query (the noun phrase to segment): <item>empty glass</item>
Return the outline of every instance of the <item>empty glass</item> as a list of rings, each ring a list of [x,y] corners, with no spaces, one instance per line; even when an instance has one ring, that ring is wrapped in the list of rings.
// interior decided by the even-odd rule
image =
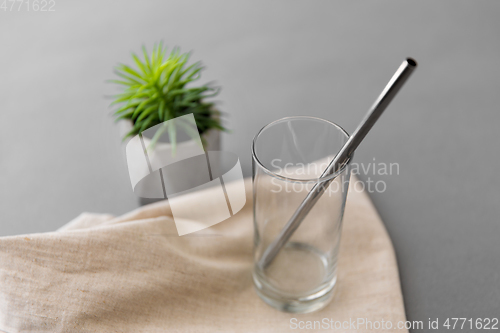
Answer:
[[[253,281],[258,294],[267,304],[284,311],[302,313],[314,311],[323,307],[331,300],[337,279],[337,260],[343,216],[350,176],[349,162],[337,173],[320,178],[323,171],[349,138],[348,134],[340,127],[333,123],[322,119],[310,117],[289,117],[274,122],[264,127],[254,138],[252,149],[253,164],[254,226],[254,264]],[[284,247],[267,267],[262,267],[259,262],[265,250],[276,237],[314,185],[323,182],[335,178]]]

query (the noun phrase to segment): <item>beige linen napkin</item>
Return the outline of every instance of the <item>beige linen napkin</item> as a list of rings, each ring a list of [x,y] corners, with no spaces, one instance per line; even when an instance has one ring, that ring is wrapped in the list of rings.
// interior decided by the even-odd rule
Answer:
[[[118,218],[108,215],[83,214],[56,232],[7,237],[0,238],[0,331],[10,332],[273,332],[316,331],[308,328],[321,323],[326,329],[325,322],[343,324],[339,332],[408,332],[403,329],[376,329],[377,323],[389,321],[395,328],[405,317],[397,266],[391,242],[378,215],[366,193],[351,190],[348,196],[340,251],[338,288],[334,300],[323,310],[309,314],[291,314],[278,311],[266,305],[254,292],[251,278],[253,233],[251,182],[246,181],[247,205],[230,219],[197,233],[178,237],[167,201],[141,208]],[[186,205],[191,205],[189,196],[176,198]],[[367,324],[355,327],[353,322],[372,321],[372,328]]]

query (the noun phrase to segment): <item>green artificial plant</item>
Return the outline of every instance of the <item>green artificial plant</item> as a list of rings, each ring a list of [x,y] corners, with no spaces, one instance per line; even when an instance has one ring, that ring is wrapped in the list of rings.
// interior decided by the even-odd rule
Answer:
[[[189,84],[199,79],[203,68],[200,62],[186,66],[191,53],[180,53],[179,48],[174,48],[168,56],[162,43],[154,46],[150,56],[145,47],[142,48],[143,59],[132,53],[136,68],[120,63],[115,69],[115,73],[122,79],[110,81],[118,84],[122,87],[123,92],[115,96],[112,105],[119,103],[120,107],[114,114],[117,120],[125,119],[132,121],[133,129],[124,138],[138,134],[155,125],[193,112],[199,135],[211,129],[225,130],[220,121],[220,112],[214,108],[214,103],[205,100],[218,94],[219,89],[209,84],[188,87]],[[153,138],[151,144],[155,143],[164,131],[168,132],[170,141],[175,149],[176,137],[176,128],[162,125]]]

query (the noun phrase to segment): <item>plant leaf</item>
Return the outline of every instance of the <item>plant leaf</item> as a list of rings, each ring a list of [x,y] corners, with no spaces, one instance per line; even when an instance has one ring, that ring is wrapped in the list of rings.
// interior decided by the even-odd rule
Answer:
[[[137,119],[137,121],[140,121],[146,118],[150,114],[154,111],[157,110],[157,106],[155,105],[154,105],[147,108],[142,111]]]
[[[142,72],[145,77],[149,76],[145,66],[141,61],[136,54],[132,53],[132,56],[135,62],[138,67]]]
[[[159,114],[160,121],[164,121],[165,111],[165,104],[164,100],[161,100],[159,106],[158,110]]]

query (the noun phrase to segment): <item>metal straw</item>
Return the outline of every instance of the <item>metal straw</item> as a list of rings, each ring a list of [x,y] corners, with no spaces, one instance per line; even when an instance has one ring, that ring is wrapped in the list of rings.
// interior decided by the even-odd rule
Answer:
[[[418,62],[411,58],[407,58],[400,66],[368,112],[363,120],[322,174],[320,178],[333,174],[339,171],[350,158],[352,154],[389,104],[416,67]],[[329,185],[336,177],[332,178],[320,183],[316,183],[282,230],[272,243],[268,246],[259,262],[260,267],[264,269],[273,261],[281,249],[287,242],[320,198]]]

